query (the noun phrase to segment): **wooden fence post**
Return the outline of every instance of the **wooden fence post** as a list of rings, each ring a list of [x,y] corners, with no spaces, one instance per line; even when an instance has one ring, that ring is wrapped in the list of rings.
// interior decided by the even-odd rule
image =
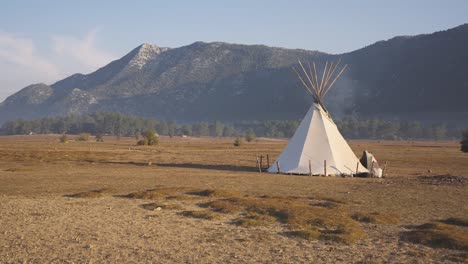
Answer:
[[[374,176],[373,171],[374,161],[372,161],[370,171],[371,178],[375,177]]]
[[[277,169],[277,173],[280,174],[280,165],[279,161],[276,161]]]
[[[309,160],[309,176],[312,176],[311,164],[311,160]]]
[[[259,159],[258,155],[257,157],[256,155],[257,167],[258,169],[261,174],[261,165]]]
[[[382,179],[384,176],[386,171],[387,165],[387,161],[385,161],[384,167],[382,173]]]
[[[260,158],[260,168],[263,168],[263,155],[261,155]]]
[[[267,167],[269,168],[270,167],[269,154],[266,155],[267,161]]]
[[[325,159],[324,161],[324,176],[327,176],[327,169],[326,166],[327,168],[327,163]]]
[[[358,173],[359,165],[360,162],[358,160],[356,167],[356,171],[355,175],[359,174]]]

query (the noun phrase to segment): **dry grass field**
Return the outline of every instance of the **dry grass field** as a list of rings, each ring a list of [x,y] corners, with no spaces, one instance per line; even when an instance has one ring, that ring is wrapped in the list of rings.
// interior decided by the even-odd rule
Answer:
[[[457,142],[427,142],[351,141],[350,145],[359,157],[364,148],[374,153],[379,161],[388,163],[386,177],[382,179],[281,175],[258,172],[255,167],[255,156],[269,154],[272,161],[280,153],[287,141],[262,139],[234,148],[232,139],[196,138],[161,138],[158,146],[136,146],[134,138],[104,138],[105,142],[59,142],[59,135],[0,136],[0,263],[127,263],[329,263],[447,263],[468,261],[468,155],[460,152]]]

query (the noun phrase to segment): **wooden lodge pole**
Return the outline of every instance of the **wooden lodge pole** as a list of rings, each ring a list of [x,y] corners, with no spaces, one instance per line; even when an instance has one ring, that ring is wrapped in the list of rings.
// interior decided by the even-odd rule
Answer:
[[[277,169],[277,173],[280,174],[280,165],[279,161],[276,161]]]
[[[261,172],[261,167],[259,159],[258,155],[257,157],[256,155],[257,167],[259,171],[260,174]]]
[[[327,169],[326,166],[327,168],[327,163],[325,159],[324,161],[324,176],[327,176]]]
[[[359,165],[360,162],[358,160],[356,167],[356,171],[355,175],[359,174],[358,173]]]
[[[311,160],[309,160],[309,176],[312,176],[311,164]]]
[[[382,173],[382,179],[384,176],[386,171],[387,165],[387,161],[385,161],[384,167]]]
[[[374,174],[373,176],[373,171],[374,161],[372,161],[370,171],[371,178],[373,178]]]

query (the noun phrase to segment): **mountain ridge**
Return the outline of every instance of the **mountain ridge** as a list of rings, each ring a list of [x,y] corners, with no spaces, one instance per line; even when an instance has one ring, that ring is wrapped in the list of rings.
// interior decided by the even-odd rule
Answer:
[[[351,114],[369,116],[386,116],[390,118],[404,118],[415,115],[415,119],[429,117],[434,114],[468,113],[468,108],[461,99],[468,93],[468,77],[462,73],[468,69],[468,30],[468,23],[458,27],[433,33],[413,36],[399,36],[372,44],[354,51],[336,55],[316,51],[270,47],[263,45],[248,45],[219,42],[197,42],[177,48],[162,48],[154,44],[143,43],[122,57],[89,74],[75,74],[49,85],[33,84],[8,97],[0,106],[0,123],[13,118],[32,118],[48,115],[76,114],[99,111],[113,111],[161,119],[173,119],[177,121],[279,119],[298,119],[305,113],[311,101],[289,67],[298,61],[314,61],[321,66],[326,61],[336,61],[339,57],[350,66],[325,101],[334,115]]]

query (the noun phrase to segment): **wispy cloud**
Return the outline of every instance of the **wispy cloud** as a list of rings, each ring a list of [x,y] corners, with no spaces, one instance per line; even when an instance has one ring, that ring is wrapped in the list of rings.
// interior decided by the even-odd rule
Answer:
[[[0,59],[3,63],[7,63],[20,66],[23,72],[25,68],[43,75],[44,75],[44,79],[48,80],[60,77],[59,76],[59,68],[38,54],[33,41],[30,39],[18,36],[8,33],[0,31]]]
[[[55,35],[51,36],[46,46],[52,47],[46,53],[42,50],[38,49],[34,40],[30,38],[6,32],[0,30],[0,102],[10,95],[29,84],[41,82],[52,83],[73,73],[89,73],[105,65],[117,57],[107,52],[97,48],[96,40],[98,37],[99,29],[90,30],[90,31],[82,37],[69,35]]]
[[[96,36],[100,29],[93,29],[86,34],[84,38],[81,39],[74,36],[60,36],[56,35],[52,36],[52,40],[53,48],[56,54],[60,56],[65,56],[70,58],[80,64],[85,71],[90,71],[95,70],[116,58],[112,55],[104,51],[100,50],[96,47]]]

